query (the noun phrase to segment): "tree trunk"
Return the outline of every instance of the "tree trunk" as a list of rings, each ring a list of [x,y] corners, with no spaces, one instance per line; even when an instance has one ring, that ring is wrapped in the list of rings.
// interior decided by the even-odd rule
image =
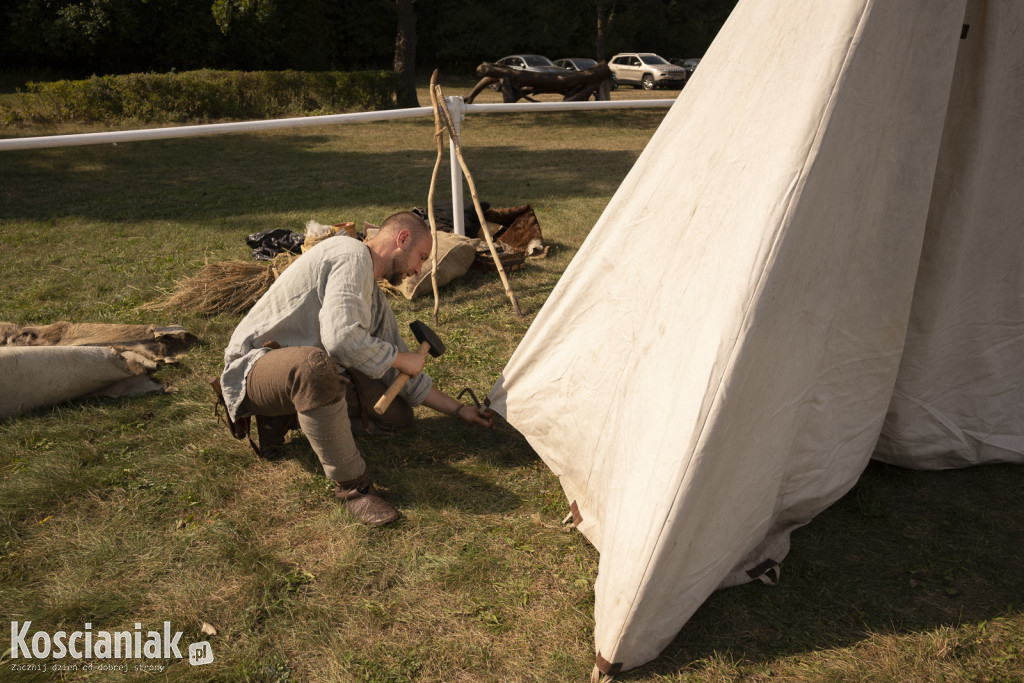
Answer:
[[[596,0],[597,15],[596,38],[596,53],[595,57],[599,61],[605,60],[606,56],[605,36],[607,28],[607,19],[605,11],[605,0]]]
[[[394,61],[394,70],[398,74],[400,82],[397,101],[398,107],[419,107],[416,89],[415,55],[416,49],[416,15],[412,0],[395,0],[398,22]]]

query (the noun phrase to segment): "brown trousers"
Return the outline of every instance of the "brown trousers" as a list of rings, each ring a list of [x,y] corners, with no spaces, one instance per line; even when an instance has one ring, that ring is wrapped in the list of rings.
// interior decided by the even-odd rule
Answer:
[[[354,441],[353,432],[368,433],[372,422],[375,429],[393,431],[411,424],[413,416],[411,407],[403,399],[396,399],[382,417],[371,408],[386,389],[383,383],[356,371],[339,369],[324,350],[314,347],[283,347],[268,351],[251,368],[246,381],[246,397],[242,406],[243,411],[259,416],[271,417],[295,414],[299,426],[319,459],[327,478],[337,482],[351,481],[365,474],[366,465]]]
[[[246,397],[242,407],[243,412],[266,416],[278,416],[306,412],[341,401],[346,401],[347,412],[353,428],[358,434],[373,430],[372,424],[381,431],[396,431],[410,425],[413,419],[412,407],[399,396],[394,400],[384,415],[377,415],[372,407],[387,388],[384,383],[353,369],[341,370],[324,350],[314,347],[283,347],[264,354],[251,369],[246,379]]]

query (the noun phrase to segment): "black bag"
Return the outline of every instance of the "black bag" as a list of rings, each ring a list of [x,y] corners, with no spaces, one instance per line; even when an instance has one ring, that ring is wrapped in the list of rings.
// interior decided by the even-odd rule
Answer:
[[[252,257],[258,260],[272,260],[281,253],[286,252],[294,254],[300,254],[302,245],[305,239],[304,235],[280,228],[249,235],[246,239],[247,245],[253,248]]]

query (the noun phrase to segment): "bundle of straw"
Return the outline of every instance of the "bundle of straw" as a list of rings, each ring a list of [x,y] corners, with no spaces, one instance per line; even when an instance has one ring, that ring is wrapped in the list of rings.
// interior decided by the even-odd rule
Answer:
[[[180,281],[174,292],[160,300],[147,304],[143,308],[158,310],[184,310],[205,315],[213,315],[221,313],[243,313],[249,310],[268,289],[277,277],[297,256],[283,254],[269,262],[256,262],[240,260],[212,263],[207,264],[195,275]]]

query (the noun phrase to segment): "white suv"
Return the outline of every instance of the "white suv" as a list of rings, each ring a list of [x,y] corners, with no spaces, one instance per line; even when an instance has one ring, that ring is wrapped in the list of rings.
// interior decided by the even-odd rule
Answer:
[[[619,85],[631,85],[649,90],[658,87],[682,87],[687,79],[687,71],[681,67],[673,64],[654,53],[621,53],[614,56],[610,61],[608,65]]]

